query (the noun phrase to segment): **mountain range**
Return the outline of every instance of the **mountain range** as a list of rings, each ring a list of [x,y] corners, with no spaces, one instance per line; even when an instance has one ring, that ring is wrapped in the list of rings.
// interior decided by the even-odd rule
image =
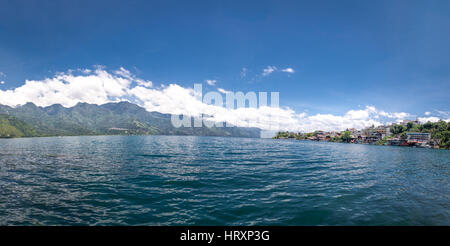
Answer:
[[[171,114],[164,114],[157,112],[149,112],[137,105],[127,102],[119,102],[100,105],[84,103],[79,103],[71,108],[66,108],[61,105],[57,104],[46,107],[41,107],[31,103],[15,107],[0,105],[0,137],[20,137],[53,136],[96,135],[181,135],[214,136],[251,137],[256,138],[260,137],[260,129],[256,128],[230,127],[184,127],[176,128],[171,125]]]

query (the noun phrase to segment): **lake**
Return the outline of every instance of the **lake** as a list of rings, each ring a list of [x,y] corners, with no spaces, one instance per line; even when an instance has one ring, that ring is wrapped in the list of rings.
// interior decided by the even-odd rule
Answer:
[[[0,139],[0,225],[450,225],[450,151],[443,150],[286,140],[179,136],[85,136],[71,137]]]

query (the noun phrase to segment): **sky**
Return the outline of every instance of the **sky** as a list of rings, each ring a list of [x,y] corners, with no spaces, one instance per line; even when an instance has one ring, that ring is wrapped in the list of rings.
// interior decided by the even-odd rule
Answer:
[[[238,119],[248,115],[261,116],[269,111],[280,116],[283,129],[309,131],[318,128],[337,130],[418,118],[426,120],[450,119],[450,14],[450,1],[275,1],[170,1],[12,1],[0,0],[0,104],[15,106],[30,101],[42,107],[57,103],[70,107],[79,102],[98,103],[125,100],[135,102],[150,111],[169,113],[211,113],[218,118],[229,117]],[[279,92],[280,109],[240,110],[225,110],[212,107],[196,100],[192,90],[195,83],[201,83],[204,91],[231,92]]]

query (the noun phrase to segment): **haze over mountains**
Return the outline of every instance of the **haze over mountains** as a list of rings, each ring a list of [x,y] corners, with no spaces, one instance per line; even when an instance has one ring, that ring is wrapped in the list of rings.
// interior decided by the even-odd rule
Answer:
[[[260,137],[260,129],[254,128],[232,127],[184,127],[176,128],[171,125],[171,114],[163,114],[156,112],[149,112],[137,105],[127,102],[101,104],[100,105],[84,103],[79,103],[73,107],[66,108],[61,105],[57,104],[46,107],[39,107],[32,103],[28,103],[22,106],[14,107],[0,105],[0,137],[22,137],[45,136],[63,136],[86,135],[181,135],[214,136],[253,137]]]

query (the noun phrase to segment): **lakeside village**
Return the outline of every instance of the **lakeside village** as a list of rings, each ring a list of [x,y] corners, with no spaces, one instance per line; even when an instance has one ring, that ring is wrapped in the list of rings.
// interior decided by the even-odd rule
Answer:
[[[339,132],[327,132],[318,130],[310,133],[280,132],[273,138],[278,139],[291,139],[304,140],[319,141],[340,142],[360,144],[373,144],[380,145],[403,146],[427,148],[446,149],[450,149],[450,122],[446,122],[441,120],[437,122],[427,122],[422,124],[417,120],[404,120],[400,123],[395,123],[387,126],[383,125],[376,127],[374,126],[359,130],[352,128]]]

